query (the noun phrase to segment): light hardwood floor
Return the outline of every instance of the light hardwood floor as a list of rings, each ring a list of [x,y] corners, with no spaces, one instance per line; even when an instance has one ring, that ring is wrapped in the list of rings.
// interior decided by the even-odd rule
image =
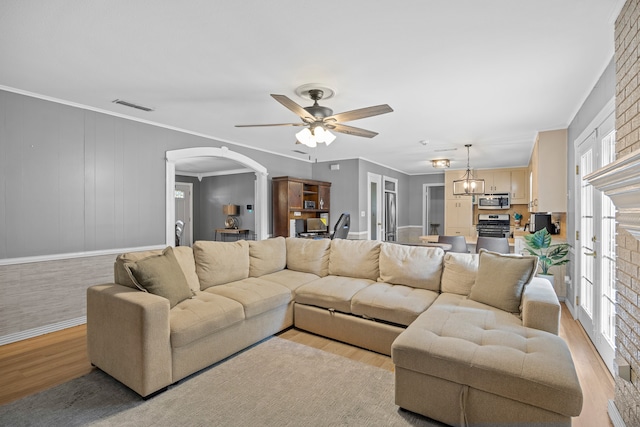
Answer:
[[[57,385],[86,374],[92,370],[86,354],[86,326],[82,325],[72,328],[11,344],[0,346],[0,404],[4,404]],[[569,345],[584,394],[584,403],[581,415],[573,420],[573,426],[588,427],[612,426],[607,415],[607,401],[613,398],[614,390],[614,381],[580,325],[571,316],[564,303],[560,334]],[[389,357],[295,329],[290,329],[278,335],[282,338],[388,370],[393,372],[394,366]]]

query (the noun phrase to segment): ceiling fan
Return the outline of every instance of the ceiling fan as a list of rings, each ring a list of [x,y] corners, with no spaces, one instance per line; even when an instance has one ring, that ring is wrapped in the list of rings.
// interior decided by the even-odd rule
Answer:
[[[236,127],[282,126],[304,126],[305,128],[296,134],[297,142],[314,148],[318,143],[325,143],[329,145],[336,138],[329,130],[351,135],[369,138],[375,137],[379,133],[343,124],[341,123],[392,112],[392,108],[385,104],[363,108],[336,114],[330,108],[319,105],[318,101],[323,98],[324,93],[323,89],[310,89],[304,92],[315,103],[311,106],[303,107],[284,95],[270,94],[274,99],[299,116],[303,122],[295,123],[241,125],[236,125]]]

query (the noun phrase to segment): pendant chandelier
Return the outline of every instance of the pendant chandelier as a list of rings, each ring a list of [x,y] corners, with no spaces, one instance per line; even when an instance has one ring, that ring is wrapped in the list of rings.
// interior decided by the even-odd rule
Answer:
[[[469,165],[469,148],[473,145],[469,144],[466,144],[468,161],[467,162],[467,168],[465,173],[460,180],[453,180],[453,195],[480,195],[484,194],[485,184],[484,179],[478,179],[474,178]]]

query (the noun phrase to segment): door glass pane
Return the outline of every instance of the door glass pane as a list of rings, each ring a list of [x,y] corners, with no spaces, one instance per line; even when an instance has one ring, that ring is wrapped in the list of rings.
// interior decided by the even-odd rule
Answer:
[[[582,180],[581,197],[581,234],[580,238],[581,246],[581,278],[580,282],[582,299],[581,305],[589,317],[593,317],[593,311],[594,307],[593,300],[594,272],[594,243],[592,238],[594,235],[594,222],[593,187],[584,180]],[[582,176],[589,174],[592,170],[592,149],[581,155],[580,171]]]
[[[602,296],[601,305],[602,309],[601,324],[601,331],[603,335],[612,346],[614,346],[615,322],[615,270],[616,266],[615,261],[615,207],[610,198],[601,192],[601,204],[602,212],[601,235],[602,233],[601,246],[602,255],[601,264],[601,278]],[[601,140],[601,167],[615,160],[615,132],[611,132]]]

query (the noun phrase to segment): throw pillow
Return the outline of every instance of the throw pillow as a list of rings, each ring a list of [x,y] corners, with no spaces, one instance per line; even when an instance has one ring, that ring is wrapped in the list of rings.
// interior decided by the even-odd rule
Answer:
[[[511,313],[519,313],[522,294],[525,285],[533,279],[538,265],[538,258],[534,256],[525,256],[501,254],[481,249],[479,256],[478,272],[473,286],[469,295],[469,299],[489,305]]]
[[[167,247],[161,254],[145,258],[135,262],[126,263],[125,267],[134,283],[139,289],[168,299],[172,308],[183,300],[190,298],[193,294],[171,247]]]
[[[478,255],[469,253],[459,253],[449,252],[444,255],[443,269],[441,283],[441,292],[451,293],[468,296],[475,282],[478,270]]]

